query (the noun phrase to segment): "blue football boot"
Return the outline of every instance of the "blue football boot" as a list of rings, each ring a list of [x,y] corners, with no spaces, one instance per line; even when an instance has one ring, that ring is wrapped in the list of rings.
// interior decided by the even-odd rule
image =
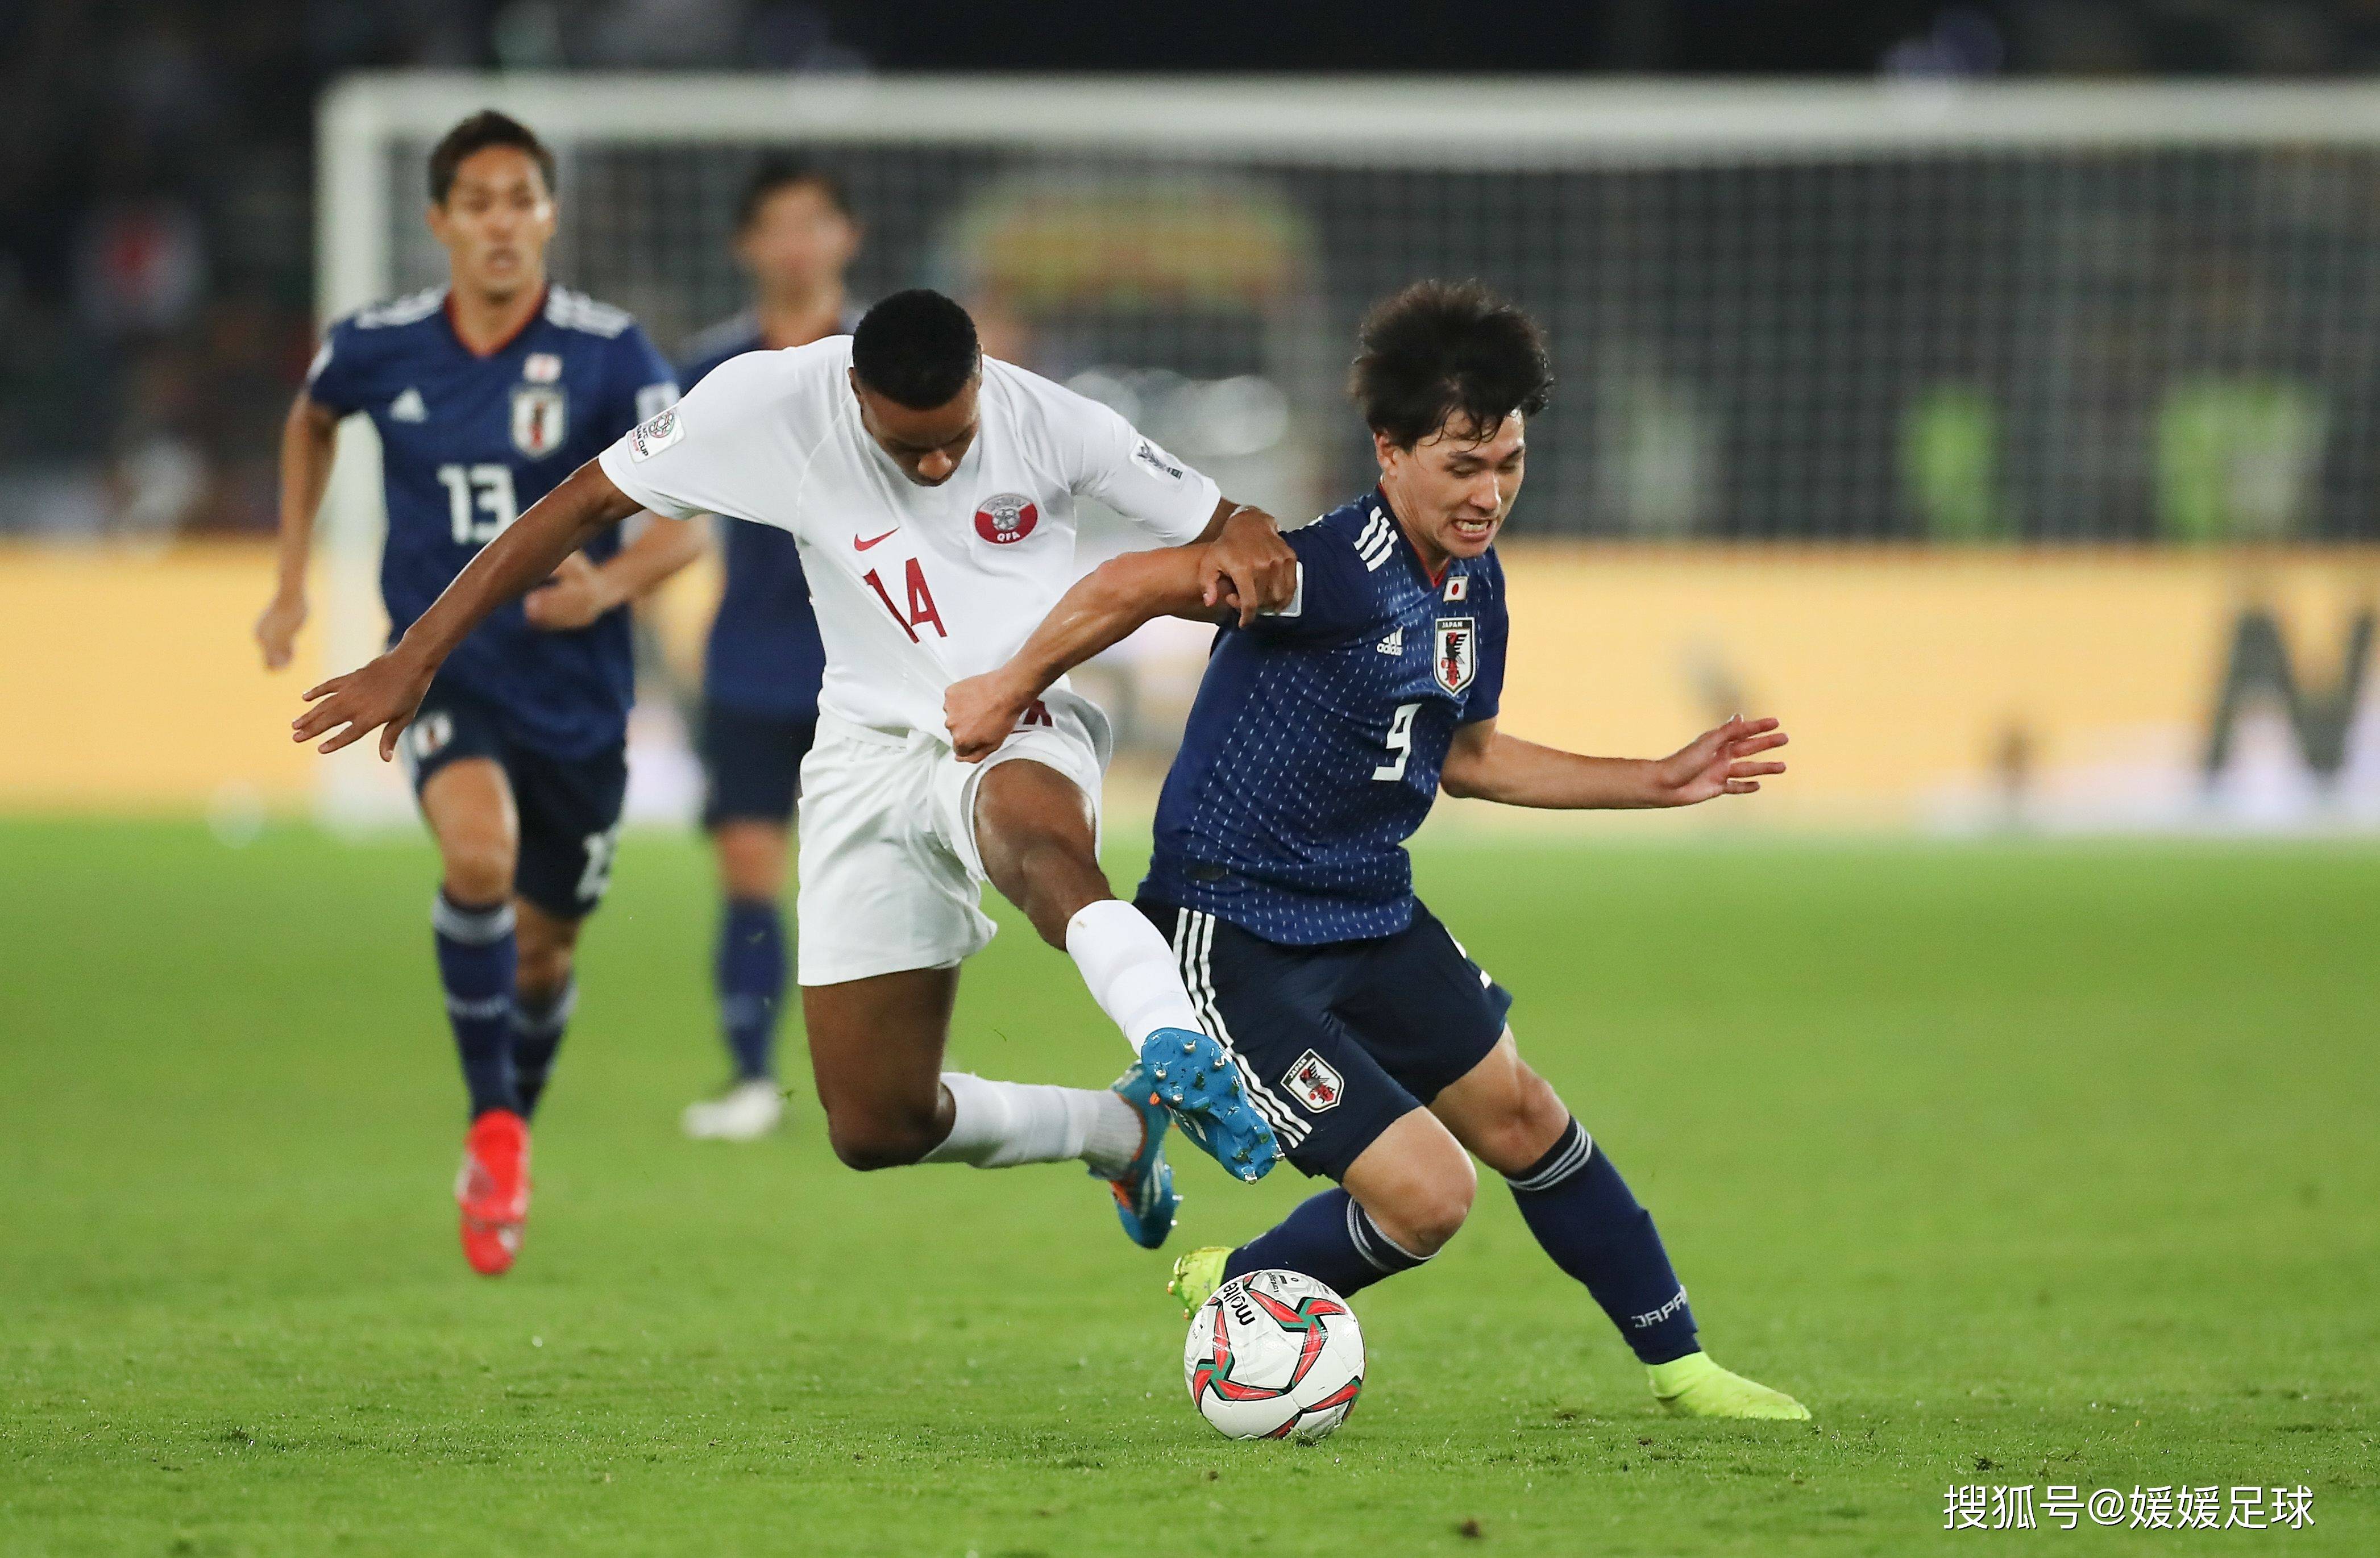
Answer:
[[[1143,1142],[1123,1174],[1108,1182],[1123,1229],[1135,1244],[1151,1250],[1162,1245],[1175,1223],[1180,1200],[1173,1188],[1172,1171],[1163,1155],[1162,1139],[1171,1119],[1141,1065],[1136,1063],[1112,1084],[1111,1089],[1136,1112],[1143,1125]]]
[[[1249,1100],[1237,1068],[1218,1041],[1204,1032],[1165,1027],[1150,1034],[1140,1045],[1141,1066],[1161,1102],[1192,1139],[1236,1177],[1252,1184],[1268,1173],[1281,1154],[1273,1130]]]

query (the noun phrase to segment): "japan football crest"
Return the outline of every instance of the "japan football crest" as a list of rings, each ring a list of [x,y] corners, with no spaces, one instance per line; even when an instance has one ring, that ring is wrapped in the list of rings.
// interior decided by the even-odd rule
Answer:
[[[533,459],[552,455],[565,440],[566,421],[566,397],[561,388],[537,384],[523,384],[513,389],[511,402],[511,428],[513,442],[523,455]]]
[[[1312,1049],[1302,1053],[1283,1079],[1282,1086],[1309,1113],[1318,1114],[1334,1107],[1341,1102],[1343,1087],[1342,1076]]]
[[[1439,687],[1451,693],[1460,693],[1473,682],[1476,669],[1475,621],[1473,617],[1439,618],[1435,625],[1433,675]]]

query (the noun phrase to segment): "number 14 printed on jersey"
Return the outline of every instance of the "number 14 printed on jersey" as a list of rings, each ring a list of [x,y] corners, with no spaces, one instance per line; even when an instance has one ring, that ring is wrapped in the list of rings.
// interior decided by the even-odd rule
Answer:
[[[930,625],[938,637],[947,639],[949,635],[939,615],[918,560],[912,558],[906,563],[905,582],[908,608],[905,615],[894,602],[877,571],[870,568],[863,577],[913,643],[921,642],[919,628]]]

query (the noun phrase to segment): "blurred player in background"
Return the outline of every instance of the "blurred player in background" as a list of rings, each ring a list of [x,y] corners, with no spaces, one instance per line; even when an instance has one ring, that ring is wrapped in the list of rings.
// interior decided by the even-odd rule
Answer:
[[[1526,1223],[1555,1263],[1585,1285],[1648,1369],[1654,1394],[1671,1410],[1714,1418],[1807,1418],[1792,1398],[1720,1369],[1699,1349],[1694,1318],[1650,1217],[1548,1083],[1521,1060],[1506,1018],[1512,1001],[1415,897],[1404,843],[1424,821],[1439,792],[1554,809],[1676,807],[1752,791],[1784,765],[1757,758],[1786,742],[1773,720],[1732,720],[1661,761],[1600,759],[1544,748],[1496,729],[1506,656],[1506,584],[1493,544],[1523,482],[1525,422],[1547,403],[1551,372],[1536,324],[1478,286],[1423,283],[1383,303],[1365,323],[1352,388],[1372,431],[1381,478],[1376,490],[1285,537],[1300,558],[1295,600],[1278,615],[1224,623],[1160,802],[1153,859],[1138,906],[1172,940],[1210,1031],[1232,1049],[1293,1165],[1340,1183],[1247,1245],[1196,1250],[1176,1262],[1173,1290],[1192,1310],[1227,1279],[1271,1267],[1305,1272],[1346,1294],[1430,1260],[1467,1218],[1476,1186],[1469,1152],[1505,1175]],[[951,688],[948,728],[963,761],[995,749],[1054,678],[1159,615],[1212,618],[1196,546],[1116,558],[1073,589],[1007,667]]]
[[[486,616],[530,588],[574,549],[637,510],[737,516],[789,529],[799,542],[827,652],[819,740],[802,764],[799,970],[813,1072],[837,1156],[859,1170],[935,1161],[990,1168],[1078,1160],[1108,1184],[1128,1236],[1152,1248],[1171,1231],[1177,1199],[1160,1146],[1171,1112],[1203,1150],[1246,1180],[1269,1171],[1280,1148],[1216,1039],[1204,1029],[1164,937],[1111,890],[1097,859],[1100,785],[1111,736],[1097,705],[1060,686],[1032,703],[980,766],[957,762],[941,731],[950,684],[1004,663],[1074,580],[1076,505],[1095,499],[1170,542],[1199,542],[1207,600],[1253,613],[1288,603],[1296,563],[1268,515],[1231,501],[1108,408],[981,352],[971,318],[947,296],[917,288],[875,303],[851,336],[732,359],[678,405],[640,425],[558,487],[479,556],[386,654],[312,689],[294,734],[334,749],[376,730],[390,753],[443,661]],[[1109,1089],[1027,1086],[941,1070],[961,967],[995,931],[979,903],[987,881],[1017,905],[1047,943],[1063,949],[1138,1058]]]
[[[724,1094],[686,1109],[683,1128],[694,1138],[750,1141],[776,1128],[783,1111],[773,1051],[787,977],[786,934],[781,907],[800,764],[814,738],[825,653],[794,537],[770,525],[729,522],[722,525],[725,586],[707,644],[700,742],[708,784],[703,822],[712,839],[724,901],[713,965],[721,1024],[734,1066],[734,1081]],[[779,156],[757,166],[738,204],[734,253],[754,287],[752,308],[707,330],[691,343],[679,377],[689,391],[722,362],[750,351],[797,347],[856,327],[844,280],[861,237],[839,179],[814,165]]]
[[[529,1196],[528,1129],[575,1004],[574,944],[606,889],[626,783],[625,724],[633,684],[627,603],[698,555],[706,541],[698,526],[652,516],[632,542],[610,528],[553,560],[527,598],[490,615],[446,659],[405,737],[404,755],[422,813],[440,849],[443,880],[431,909],[438,963],[472,1116],[457,1189],[464,1251],[476,1271],[500,1274],[516,1256]],[[279,590],[255,627],[268,668],[285,665],[306,613],[304,585],[312,530],[344,416],[369,414],[382,438],[387,524],[381,580],[395,642],[485,545],[600,448],[677,398],[673,371],[628,314],[549,283],[543,256],[555,229],[552,156],[528,128],[492,111],[457,124],[431,153],[429,225],[450,257],[450,282],[333,323],[285,424]]]

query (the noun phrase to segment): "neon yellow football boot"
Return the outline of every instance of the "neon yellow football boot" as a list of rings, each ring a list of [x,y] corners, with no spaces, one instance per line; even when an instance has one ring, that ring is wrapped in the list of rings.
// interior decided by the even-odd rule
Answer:
[[[1223,1283],[1226,1260],[1232,1252],[1229,1247],[1205,1247],[1184,1254],[1175,1260],[1168,1288],[1183,1304],[1185,1318],[1195,1314],[1198,1308]]]
[[[1811,1412],[1792,1397],[1723,1369],[1700,1351],[1669,1362],[1646,1367],[1653,1395],[1665,1408],[1676,1415],[1706,1418],[1807,1420]],[[1185,1263],[1205,1251],[1183,1258]]]

